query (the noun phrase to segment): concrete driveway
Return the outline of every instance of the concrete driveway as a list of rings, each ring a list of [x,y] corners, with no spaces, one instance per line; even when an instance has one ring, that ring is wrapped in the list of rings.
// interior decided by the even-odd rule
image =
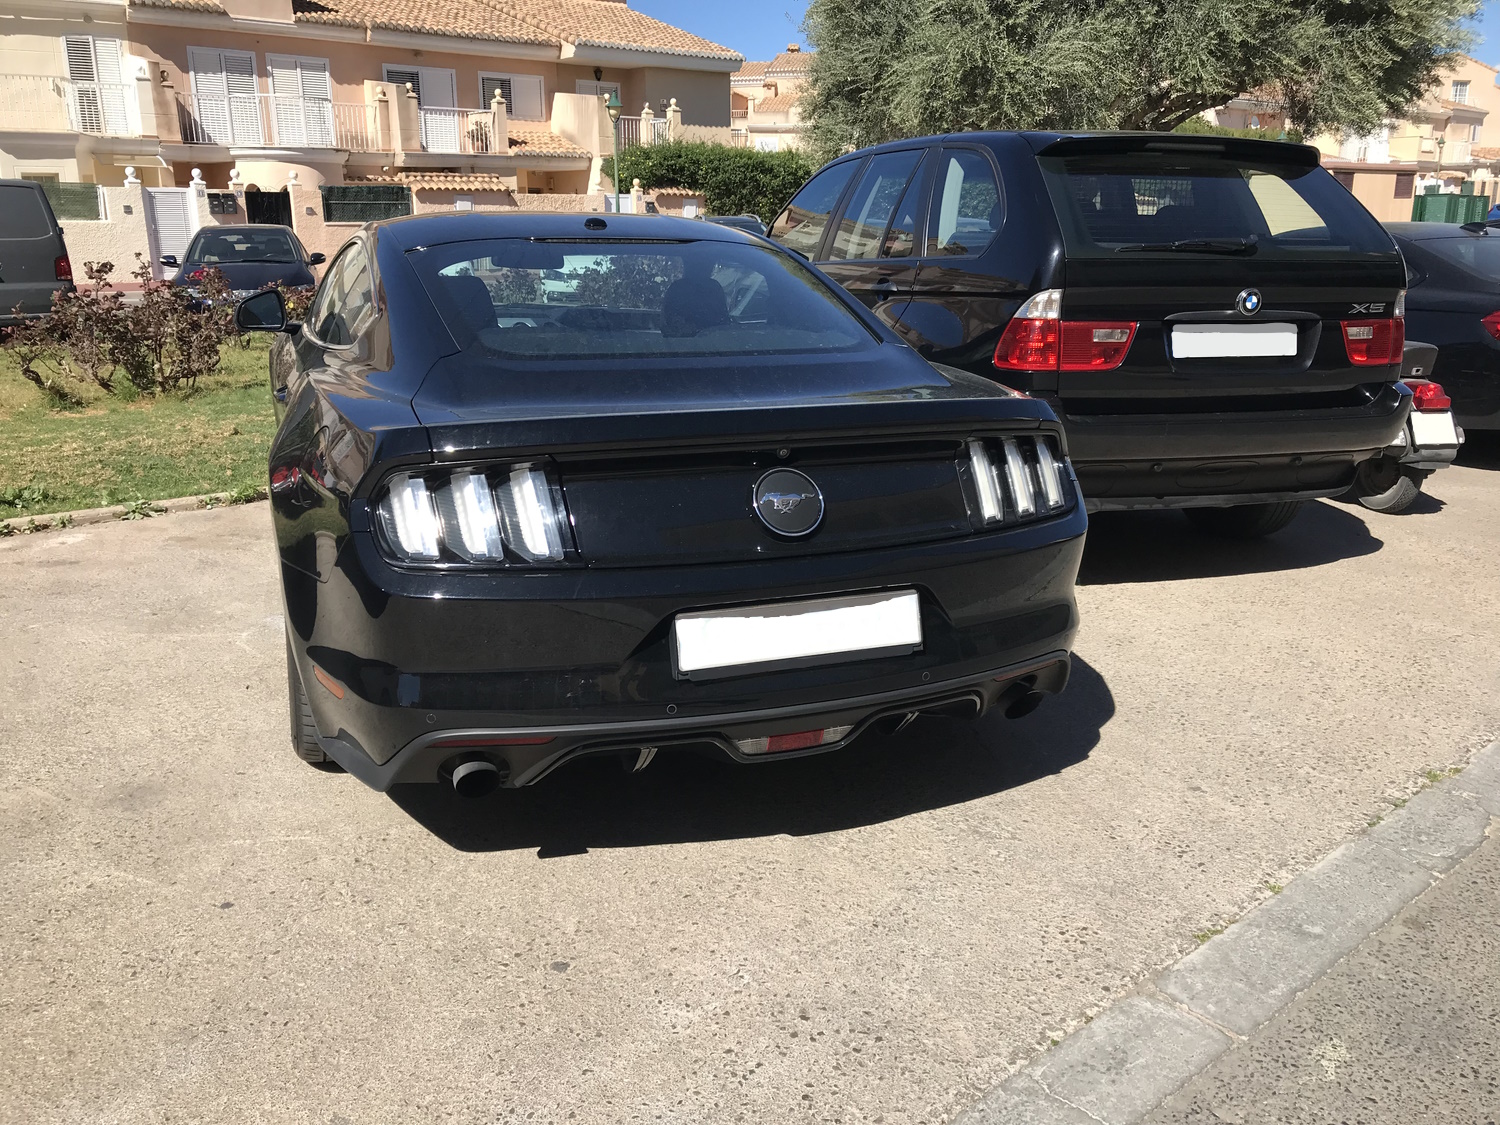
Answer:
[[[1174,514],[1098,517],[1089,536],[1074,684],[1020,723],[921,721],[897,739],[815,759],[740,769],[667,756],[632,778],[611,762],[572,766],[535,789],[463,806],[435,788],[384,796],[297,762],[287,747],[280,609],[264,504],[0,541],[0,935],[0,1120],[8,1122],[739,1122],[939,1122],[1140,979],[1358,830],[1432,769],[1461,762],[1500,729],[1500,457],[1438,473],[1416,513],[1390,517],[1319,502],[1273,541],[1247,545],[1202,539]]]

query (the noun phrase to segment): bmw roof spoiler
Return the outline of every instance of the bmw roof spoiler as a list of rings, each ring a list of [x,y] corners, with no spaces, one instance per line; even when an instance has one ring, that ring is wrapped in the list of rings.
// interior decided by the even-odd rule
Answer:
[[[1025,136],[1038,155],[1053,156],[1086,155],[1108,155],[1141,152],[1215,153],[1238,159],[1268,161],[1308,167],[1318,166],[1321,154],[1315,147],[1297,143],[1204,134],[1176,133],[1113,132],[1092,134],[1029,133]]]

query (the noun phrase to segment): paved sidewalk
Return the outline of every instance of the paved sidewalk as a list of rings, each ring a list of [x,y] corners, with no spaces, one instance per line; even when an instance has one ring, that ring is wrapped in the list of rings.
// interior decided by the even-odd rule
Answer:
[[[1448,1125],[1496,1125],[1500,1118],[1500,821],[1495,821],[1487,840],[1458,866],[1251,1037],[1229,1050],[1147,1119],[1150,1125],[1304,1125]]]

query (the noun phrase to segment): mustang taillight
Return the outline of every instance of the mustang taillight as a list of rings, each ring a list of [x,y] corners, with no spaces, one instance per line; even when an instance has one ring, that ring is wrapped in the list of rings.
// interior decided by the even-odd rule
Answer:
[[[1062,459],[1048,436],[1027,436],[988,440],[972,439],[967,444],[969,468],[977,510],[971,514],[980,527],[1019,522],[1058,514],[1069,506],[1071,484]]]
[[[996,348],[992,363],[1000,370],[1027,371],[1104,371],[1116,369],[1123,363],[1139,324],[1131,321],[1068,321],[1061,318],[1062,291],[1054,289],[1037,293],[1026,301],[1008,324]]]
[[[571,539],[560,492],[544,469],[533,464],[489,470],[465,468],[451,472],[399,473],[390,479],[376,509],[387,547],[402,562],[500,563],[509,559],[533,563],[562,562]]]
[[[1486,316],[1481,319],[1481,325],[1489,335],[1496,339],[1500,339],[1500,309]]]
[[[1390,366],[1402,363],[1405,341],[1404,318],[1394,317],[1375,320],[1344,320],[1342,326],[1349,361],[1355,366]]]

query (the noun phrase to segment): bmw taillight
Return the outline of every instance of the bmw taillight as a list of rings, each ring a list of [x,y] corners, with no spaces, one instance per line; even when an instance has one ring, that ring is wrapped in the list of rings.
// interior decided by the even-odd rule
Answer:
[[[1413,409],[1420,412],[1434,411],[1438,412],[1451,410],[1451,399],[1444,391],[1441,385],[1434,382],[1409,383],[1413,394]]]
[[[1481,324],[1488,333],[1495,339],[1500,340],[1500,309],[1481,319]]]
[[[1069,321],[1061,318],[1062,291],[1054,289],[1037,293],[1026,301],[1008,324],[996,348],[992,363],[1000,370],[1025,371],[1103,371],[1117,369],[1125,360],[1139,323],[1130,321]]]
[[[1043,435],[997,439],[972,439],[967,444],[968,473],[973,489],[973,522],[981,528],[1057,515],[1068,508],[1072,497],[1070,477],[1052,439]]]
[[[69,257],[65,254],[56,257],[54,262],[55,274],[56,281],[73,282],[73,274]]]
[[[377,506],[378,520],[386,548],[401,562],[436,564],[556,563],[564,560],[573,543],[560,488],[543,467],[535,465],[399,473],[390,478]]]
[[[1346,320],[1341,323],[1348,357],[1352,365],[1366,367],[1399,365],[1402,361],[1405,341],[1404,320],[1398,317],[1374,320]]]

